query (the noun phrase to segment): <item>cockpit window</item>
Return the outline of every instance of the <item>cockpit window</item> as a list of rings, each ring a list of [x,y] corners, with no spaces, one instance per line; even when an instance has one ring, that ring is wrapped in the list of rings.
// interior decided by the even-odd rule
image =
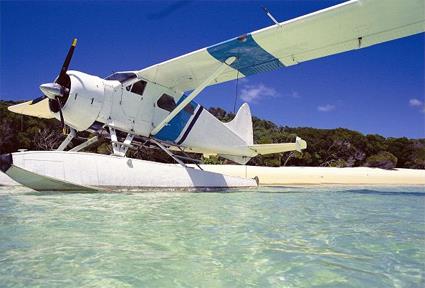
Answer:
[[[158,107],[159,107],[170,112],[174,110],[174,107],[175,109],[177,105],[176,104],[174,98],[166,94],[164,94],[158,99],[157,103]]]
[[[117,72],[105,78],[107,80],[116,80],[122,83],[123,83],[129,80],[134,79],[138,76],[134,73],[121,72]]]
[[[139,81],[134,83],[126,86],[125,88],[127,91],[131,91],[133,93],[138,94],[142,96],[144,91],[147,84],[147,82],[142,80]]]
[[[145,81],[141,80],[133,84],[131,91],[131,92],[141,95],[143,95],[144,90],[147,83]]]

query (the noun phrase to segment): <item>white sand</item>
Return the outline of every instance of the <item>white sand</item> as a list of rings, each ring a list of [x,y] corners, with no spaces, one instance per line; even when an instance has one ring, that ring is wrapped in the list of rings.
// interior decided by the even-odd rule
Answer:
[[[294,185],[311,184],[340,184],[353,185],[370,184],[393,185],[425,185],[425,170],[409,169],[401,169],[387,170],[376,168],[359,167],[353,168],[306,167],[264,167],[252,166],[230,165],[201,165],[205,170],[235,176],[254,178],[252,177],[258,176],[261,185],[286,185],[290,184]]]

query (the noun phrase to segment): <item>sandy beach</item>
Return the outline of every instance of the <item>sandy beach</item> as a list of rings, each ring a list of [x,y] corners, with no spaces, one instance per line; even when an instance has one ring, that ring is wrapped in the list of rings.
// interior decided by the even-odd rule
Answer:
[[[252,166],[230,165],[201,165],[204,170],[221,173],[229,175],[249,178],[258,177],[260,185],[284,185],[323,184],[370,185],[425,185],[425,170],[411,169],[401,169],[387,170],[376,168],[361,167],[349,168],[313,167],[266,167]]]

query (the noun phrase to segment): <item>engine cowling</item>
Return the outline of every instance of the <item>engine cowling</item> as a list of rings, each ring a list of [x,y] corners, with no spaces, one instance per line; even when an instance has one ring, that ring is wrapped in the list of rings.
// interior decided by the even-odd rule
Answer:
[[[64,118],[66,124],[78,131],[82,131],[88,129],[96,120],[102,108],[105,96],[104,95],[104,80],[96,76],[90,75],[82,72],[69,70],[71,71],[66,71],[70,81],[69,89],[69,93],[62,103],[62,110]],[[50,106],[51,111],[55,113],[55,117],[59,119],[59,115],[58,111],[55,111],[55,107]]]

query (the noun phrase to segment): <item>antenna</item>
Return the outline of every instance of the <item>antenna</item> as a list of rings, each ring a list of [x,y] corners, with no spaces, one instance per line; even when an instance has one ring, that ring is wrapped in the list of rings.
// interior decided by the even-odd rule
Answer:
[[[268,9],[264,6],[262,8],[266,14],[276,25],[280,26],[280,23],[276,20]]]

